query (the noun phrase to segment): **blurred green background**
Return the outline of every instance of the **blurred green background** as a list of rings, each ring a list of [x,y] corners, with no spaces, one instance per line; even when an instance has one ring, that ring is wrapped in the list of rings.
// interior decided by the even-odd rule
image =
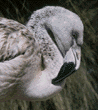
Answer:
[[[32,12],[45,6],[61,6],[66,8],[78,14],[83,22],[84,26],[84,43],[82,47],[82,57],[81,66],[77,72],[70,76],[66,79],[66,83],[64,89],[59,93],[52,98],[46,101],[29,102],[18,100],[12,100],[5,102],[0,103],[0,110],[98,110],[98,56],[97,58],[98,50],[98,0],[73,0],[75,1],[69,0],[51,0],[53,1],[48,0],[44,1],[45,0],[0,0],[0,16],[12,19],[24,24],[27,22],[29,17],[32,13]]]

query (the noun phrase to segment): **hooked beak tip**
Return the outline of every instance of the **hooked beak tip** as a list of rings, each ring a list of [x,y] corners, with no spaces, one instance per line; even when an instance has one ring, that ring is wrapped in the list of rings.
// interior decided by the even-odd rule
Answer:
[[[80,66],[81,52],[80,48],[79,50],[76,50],[72,48],[72,49],[69,50],[65,57],[66,57],[64,62],[65,62],[61,68],[57,76],[57,77],[52,80],[52,84],[56,84],[55,85],[61,82],[67,77],[74,73],[76,71],[77,71]]]
[[[75,72],[75,66],[73,62],[68,62],[70,63],[64,63],[59,72],[58,76],[52,80],[52,84],[57,84],[64,80],[65,78],[71,75],[71,74]]]

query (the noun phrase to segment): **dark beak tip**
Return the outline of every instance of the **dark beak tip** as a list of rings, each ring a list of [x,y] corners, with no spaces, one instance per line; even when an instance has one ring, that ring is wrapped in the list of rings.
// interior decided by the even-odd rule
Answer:
[[[76,71],[75,68],[75,64],[72,62],[68,62],[70,63],[64,63],[59,72],[57,77],[52,80],[52,84],[56,84],[62,82],[65,78],[69,76]]]
[[[57,80],[57,78],[56,78],[52,80],[52,84],[56,85],[61,83],[63,81],[61,80]]]
[[[57,77],[52,80],[52,84],[56,84],[60,82]]]
[[[52,84],[56,84],[55,80],[53,78],[52,83]]]

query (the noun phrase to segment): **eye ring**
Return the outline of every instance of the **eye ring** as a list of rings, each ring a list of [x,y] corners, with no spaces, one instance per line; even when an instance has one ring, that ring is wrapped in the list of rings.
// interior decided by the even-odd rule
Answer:
[[[77,35],[75,34],[73,34],[73,36],[76,40],[77,39]]]
[[[76,40],[78,36],[78,32],[72,31],[72,35]]]
[[[79,32],[74,30],[72,30],[72,35],[76,40],[78,38],[79,34]]]

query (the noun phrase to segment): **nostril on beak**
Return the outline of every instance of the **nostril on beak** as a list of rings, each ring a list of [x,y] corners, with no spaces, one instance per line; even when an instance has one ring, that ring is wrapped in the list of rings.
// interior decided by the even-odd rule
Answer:
[[[57,77],[52,80],[52,84],[56,85],[57,84],[64,80],[65,78],[69,76],[73,73],[75,72],[75,64],[72,62],[68,62],[70,63],[64,63],[59,72]]]

